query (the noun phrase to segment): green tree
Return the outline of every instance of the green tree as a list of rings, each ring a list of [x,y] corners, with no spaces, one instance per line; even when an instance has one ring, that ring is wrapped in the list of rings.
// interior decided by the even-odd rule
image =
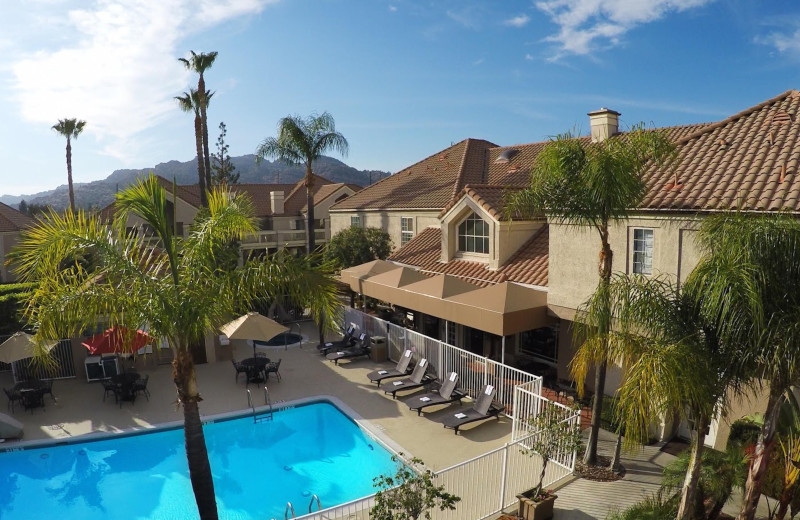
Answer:
[[[307,250],[309,254],[315,252],[314,220],[314,177],[312,169],[313,162],[329,151],[335,151],[347,156],[349,147],[348,142],[342,134],[336,131],[334,118],[326,111],[320,115],[313,114],[306,118],[298,116],[288,116],[281,119],[278,124],[278,136],[266,138],[257,148],[255,154],[257,163],[266,158],[274,158],[289,164],[306,166],[305,181],[307,200]]]
[[[224,184],[228,185],[237,184],[239,179],[240,173],[234,173],[235,167],[231,160],[229,153],[229,146],[225,141],[227,130],[224,122],[219,123],[220,134],[216,142],[217,154],[212,155],[212,169],[214,173],[212,177],[212,182],[216,185]]]
[[[168,217],[166,192],[152,176],[117,194],[115,219],[111,227],[81,212],[62,216],[51,213],[36,226],[24,232],[11,257],[21,280],[40,282],[30,299],[26,316],[29,323],[38,325],[36,338],[67,337],[96,324],[97,317],[106,317],[110,325],[123,325],[132,330],[146,325],[154,336],[166,339],[174,354],[173,375],[179,402],[183,409],[186,452],[191,482],[200,516],[204,520],[217,518],[214,486],[199,411],[200,391],[189,346],[227,322],[237,308],[247,307],[257,297],[273,298],[286,294],[297,304],[310,309],[315,317],[336,315],[336,287],[331,268],[324,264],[313,267],[311,258],[295,258],[289,255],[274,255],[264,261],[251,261],[236,269],[221,265],[214,255],[228,243],[254,230],[251,201],[221,188],[209,194],[208,215],[195,221],[186,239],[175,235]],[[134,214],[145,221],[159,241],[154,246],[143,234],[126,232],[127,217]],[[86,267],[76,263],[68,270],[60,269],[63,259],[78,257],[88,249],[96,260]],[[36,356],[46,358],[47,354],[41,350]]]
[[[201,132],[202,138],[203,158],[205,181],[206,186],[211,186],[211,173],[209,143],[208,139],[207,112],[208,105],[212,94],[207,91],[205,84],[204,74],[206,70],[212,67],[218,54],[217,52],[203,53],[198,54],[190,50],[190,58],[178,58],[184,64],[185,68],[198,74],[197,98],[201,119]]]
[[[557,137],[540,152],[535,161],[531,174],[531,186],[511,196],[507,202],[507,214],[534,217],[546,216],[550,223],[585,226],[596,232],[600,240],[600,249],[598,269],[599,281],[595,298],[609,307],[607,297],[613,266],[613,253],[609,240],[610,226],[627,219],[633,209],[640,205],[646,190],[644,171],[654,163],[659,166],[667,164],[673,155],[674,147],[663,132],[645,129],[643,125],[638,125],[629,132],[597,143],[575,138],[569,133]],[[594,358],[596,366],[591,428],[584,460],[587,465],[596,465],[597,443],[601,422],[607,363],[606,349],[611,317],[610,311],[598,313],[598,319],[592,331]]]
[[[778,417],[785,394],[794,385],[800,384],[800,260],[800,222],[793,216],[781,214],[752,214],[733,212],[709,216],[703,222],[697,239],[704,256],[693,272],[692,289],[707,320],[714,324],[723,343],[732,354],[731,358],[751,373],[753,386],[758,389],[766,387],[768,394],[766,409],[763,413],[764,420],[748,475],[739,520],[752,520],[755,514],[775,437]]]
[[[68,186],[70,209],[74,214],[75,206],[73,185],[72,164],[72,154],[71,139],[77,139],[83,130],[87,121],[74,119],[60,119],[57,124],[53,125],[52,129],[66,138],[66,158],[68,178]]]
[[[203,153],[203,143],[201,105],[200,96],[197,90],[191,89],[188,93],[175,97],[182,112],[194,112],[194,123],[198,169],[198,176],[201,204],[204,208],[208,206],[208,196],[207,191],[212,187],[207,181]],[[213,95],[213,91],[206,96],[206,106]]]
[[[341,231],[332,237],[325,249],[325,258],[335,262],[342,269],[368,262],[377,259],[386,259],[392,251],[392,242],[389,234],[379,228],[350,227]]]
[[[417,458],[412,458],[411,463],[415,468],[404,464],[394,455],[391,459],[398,464],[398,470],[394,476],[382,475],[374,479],[374,486],[379,489],[375,496],[375,505],[370,511],[370,520],[416,520],[420,518],[431,519],[430,511],[437,507],[442,511],[456,509],[455,504],[459,502],[461,498],[445,491],[444,486],[436,486],[433,482],[435,475],[428,469],[423,467],[422,461]]]

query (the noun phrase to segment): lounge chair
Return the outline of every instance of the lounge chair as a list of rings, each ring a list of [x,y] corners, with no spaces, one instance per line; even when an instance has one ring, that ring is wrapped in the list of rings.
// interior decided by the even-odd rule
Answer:
[[[326,358],[338,365],[339,360],[344,359],[348,359],[363,356],[369,356],[370,352],[370,338],[366,333],[362,333],[354,346],[347,349],[327,354]]]
[[[471,407],[464,407],[452,413],[448,413],[441,421],[445,428],[452,428],[457,436],[460,428],[466,424],[487,419],[493,417],[499,417],[499,414],[504,410],[505,406],[501,404],[495,404],[493,400],[497,390],[491,385],[486,385],[478,398]]]
[[[317,347],[321,354],[326,355],[331,351],[353,347],[357,340],[355,336],[355,327],[351,325],[347,329],[342,339],[332,342],[326,342],[325,344],[319,345]]]
[[[440,382],[437,389],[420,396],[412,396],[403,401],[408,405],[410,410],[414,410],[418,412],[418,416],[422,414],[422,409],[430,406],[448,404],[458,401],[459,405],[465,394],[457,389],[459,377],[457,373],[451,372],[443,383]]]
[[[394,400],[398,391],[410,390],[422,387],[432,382],[432,379],[426,373],[429,366],[428,360],[423,358],[419,362],[414,369],[410,377],[396,381],[386,382],[379,387],[387,394],[391,393]]]
[[[386,370],[378,370],[370,372],[367,376],[371,382],[374,382],[379,385],[381,381],[392,378],[403,377],[407,375],[410,371],[409,367],[412,357],[412,351],[406,349],[394,369]]]
[[[276,362],[271,362],[267,364],[264,370],[265,380],[268,379],[269,373],[275,373],[278,380],[281,381],[281,376],[279,372],[279,369],[283,359],[280,359]]]

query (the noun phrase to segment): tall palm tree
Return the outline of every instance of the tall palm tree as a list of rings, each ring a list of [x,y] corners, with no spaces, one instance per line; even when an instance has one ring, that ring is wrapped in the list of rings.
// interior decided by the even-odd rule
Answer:
[[[305,181],[307,200],[307,250],[310,255],[315,251],[313,192],[314,184],[314,177],[312,169],[312,163],[328,151],[336,151],[344,156],[348,154],[349,144],[342,134],[336,131],[334,118],[326,111],[319,115],[313,114],[306,118],[298,116],[288,116],[281,119],[278,124],[278,138],[270,137],[264,140],[258,147],[255,153],[257,163],[266,158],[275,158],[289,164],[306,165]]]
[[[199,74],[197,90],[201,120],[202,141],[205,179],[205,185],[211,187],[211,176],[210,155],[208,137],[207,114],[208,103],[212,95],[206,90],[204,76],[204,72],[212,66],[218,54],[216,51],[208,53],[203,53],[197,54],[193,51],[189,51],[191,55],[189,59],[183,58],[178,58],[187,69]]]
[[[595,298],[607,309],[610,307],[608,287],[613,269],[613,253],[609,240],[610,226],[627,219],[632,210],[640,205],[646,190],[643,174],[650,164],[664,165],[672,158],[674,147],[664,133],[645,129],[643,125],[637,125],[630,132],[595,143],[575,138],[569,133],[557,137],[543,149],[537,157],[531,173],[531,186],[511,196],[507,202],[507,211],[510,215],[545,216],[553,223],[586,226],[597,232],[600,242],[600,251],[598,269],[599,280]],[[587,465],[596,465],[597,445],[605,386],[607,359],[603,354],[607,349],[611,313],[607,310],[597,314],[598,320],[590,334],[599,339],[594,345],[596,366],[591,428],[584,460]]]
[[[86,121],[73,118],[71,119],[60,119],[57,124],[50,127],[55,131],[66,138],[66,156],[68,179],[68,187],[70,210],[75,213],[75,206],[73,186],[72,167],[72,156],[71,139],[76,139],[84,129]]]
[[[201,105],[199,92],[192,88],[188,93],[184,92],[183,96],[176,96],[180,109],[185,112],[193,112],[195,116],[194,121],[198,167],[198,175],[201,203],[203,207],[208,207],[208,199],[207,192],[212,186],[207,181],[202,143],[203,138],[202,129],[202,118],[200,109]],[[212,92],[206,96],[206,106],[214,93]]]
[[[185,239],[176,235],[169,220],[167,194],[154,177],[150,177],[117,194],[115,219],[111,227],[83,213],[60,215],[52,212],[36,226],[25,231],[11,257],[21,280],[37,280],[40,285],[30,298],[26,316],[30,323],[38,325],[36,337],[67,337],[96,324],[98,317],[105,317],[111,325],[123,325],[132,330],[147,325],[154,336],[166,339],[174,354],[173,377],[184,416],[185,443],[191,482],[200,516],[204,520],[217,518],[213,480],[199,412],[200,390],[190,349],[192,343],[203,339],[233,315],[245,309],[257,298],[273,298],[287,294],[294,303],[311,309],[314,317],[334,316],[337,308],[335,283],[332,269],[325,263],[313,267],[310,259],[278,254],[264,261],[248,261],[241,267],[221,262],[219,252],[254,229],[252,204],[246,197],[221,189],[210,192],[208,209],[201,212]],[[126,232],[127,217],[134,214],[145,221],[159,241],[154,247],[144,234]],[[93,260],[88,266],[71,260],[90,250]],[[63,270],[64,262],[72,263],[72,269]]]
[[[768,387],[768,398],[762,426],[747,480],[739,520],[752,520],[755,514],[775,435],[778,416],[786,392],[800,383],[800,223],[794,216],[782,214],[761,215],[735,212],[706,217],[697,239],[704,255],[693,273],[695,290],[702,312],[715,326],[728,350],[740,352],[742,368],[750,371],[754,387],[761,388],[762,384]]]

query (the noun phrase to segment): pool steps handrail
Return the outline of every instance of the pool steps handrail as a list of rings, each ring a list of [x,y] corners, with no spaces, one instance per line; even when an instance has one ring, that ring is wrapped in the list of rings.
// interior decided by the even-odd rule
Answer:
[[[288,516],[290,509],[292,514],[291,518],[295,518],[296,516],[293,506],[291,502],[287,502],[287,506],[286,504],[284,519],[287,520],[290,518]]]
[[[273,407],[268,389],[265,385],[264,387],[265,405],[269,407],[269,411],[260,416],[257,414],[255,406],[252,399],[252,395],[250,389],[246,389],[248,406],[252,411],[252,415],[255,423],[266,420],[273,420]]]
[[[322,509],[320,500],[317,494],[313,494],[309,503],[308,510],[309,514],[313,512],[312,509],[314,501],[316,500],[318,509],[319,512]]]

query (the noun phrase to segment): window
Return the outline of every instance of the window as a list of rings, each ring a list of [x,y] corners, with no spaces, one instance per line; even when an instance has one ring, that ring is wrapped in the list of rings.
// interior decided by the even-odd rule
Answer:
[[[413,238],[414,234],[413,218],[409,217],[401,217],[401,246],[402,246],[409,242]]]
[[[350,219],[351,223],[351,227],[361,227],[361,217],[357,215],[353,215]]]
[[[473,213],[458,226],[458,251],[489,254],[489,225],[474,213]]]
[[[523,332],[519,335],[520,343],[519,347],[521,352],[542,358],[556,363],[558,355],[558,344],[557,340],[558,334],[558,327],[545,327],[537,329]]]
[[[651,229],[633,229],[633,273],[637,274],[652,275],[653,248],[654,244],[654,231]]]
[[[294,229],[297,230],[305,230],[305,227],[306,223],[304,219],[297,219],[295,220]]]

